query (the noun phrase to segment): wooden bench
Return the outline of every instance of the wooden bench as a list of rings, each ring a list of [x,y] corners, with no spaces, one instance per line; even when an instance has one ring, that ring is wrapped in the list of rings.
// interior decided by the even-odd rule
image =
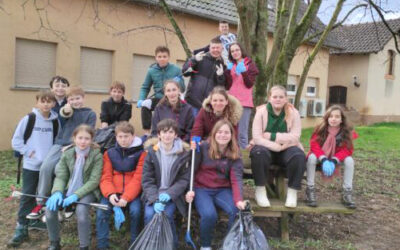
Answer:
[[[284,206],[286,195],[285,173],[277,166],[272,165],[271,170],[274,177],[269,181],[273,181],[273,185],[267,185],[268,196],[271,204],[271,207],[266,208],[258,206],[254,200],[250,200],[251,205],[255,217],[279,217],[281,237],[282,240],[289,240],[289,214],[302,213],[317,213],[315,214],[329,213],[352,214],[356,210],[347,208],[338,202],[330,202],[318,201],[318,207],[313,208],[306,205],[305,202],[298,201],[296,208],[288,208]],[[242,154],[244,166],[244,173],[247,177],[251,176],[251,164],[248,150],[242,150]]]

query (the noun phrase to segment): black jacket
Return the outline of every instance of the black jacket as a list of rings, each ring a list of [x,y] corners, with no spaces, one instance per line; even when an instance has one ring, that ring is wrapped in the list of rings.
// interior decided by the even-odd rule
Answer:
[[[191,78],[189,83],[187,89],[185,100],[195,108],[200,109],[203,101],[209,94],[215,86],[225,86],[225,77],[223,73],[221,76],[216,75],[217,65],[223,65],[225,71],[225,67],[223,58],[214,58],[208,52],[201,61],[197,62],[194,57],[191,58],[186,61],[182,69],[182,72],[186,72],[191,66],[194,71],[182,74],[185,76],[190,76]]]
[[[161,185],[161,178],[160,155],[159,157],[160,151],[157,146],[158,138],[153,138],[146,141],[145,146],[147,146],[147,154],[143,168],[142,177],[142,200],[148,204],[153,204],[158,200],[159,194],[159,188]],[[190,162],[191,156],[189,148],[189,145],[184,143],[184,151],[178,154],[178,158],[174,162],[172,166],[170,176],[173,180],[171,185],[166,192],[170,195],[171,199],[175,204],[182,215],[186,217],[187,211],[184,196],[190,181]]]
[[[194,118],[192,109],[191,105],[181,102],[179,110],[177,113],[173,112],[172,107],[167,103],[159,103],[156,107],[153,114],[152,120],[152,124],[151,135],[153,136],[157,136],[157,124],[162,120],[170,118],[174,120],[178,123],[179,132],[179,136],[184,142],[189,142],[190,138],[191,131],[194,123]]]
[[[115,103],[111,97],[110,98],[102,102],[101,106],[101,110],[100,117],[101,122],[106,122],[110,125],[114,123],[114,122],[123,121],[127,121],[131,118],[132,110],[132,105],[129,103],[123,98],[120,103]]]

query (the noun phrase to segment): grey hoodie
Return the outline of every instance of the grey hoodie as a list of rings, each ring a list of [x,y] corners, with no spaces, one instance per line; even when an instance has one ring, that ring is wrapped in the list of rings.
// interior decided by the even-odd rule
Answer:
[[[32,133],[30,137],[25,144],[23,139],[25,130],[28,122],[28,115],[24,116],[18,124],[12,139],[12,148],[20,153],[23,157],[23,168],[34,171],[40,171],[40,166],[53,144],[53,122],[51,122],[59,117],[53,110],[50,114],[48,119],[44,118],[38,109],[34,108],[32,111],[35,113],[36,117],[34,127]],[[29,157],[32,153],[33,151],[34,153],[33,157]]]

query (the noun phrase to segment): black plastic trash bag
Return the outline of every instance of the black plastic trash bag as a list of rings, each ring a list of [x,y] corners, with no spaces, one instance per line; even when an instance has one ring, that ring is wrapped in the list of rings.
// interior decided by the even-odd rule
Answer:
[[[174,250],[174,244],[173,235],[172,231],[171,226],[167,217],[164,213],[155,213],[151,221],[146,226],[139,235],[130,247],[129,250]]]
[[[239,211],[239,218],[235,222],[226,236],[223,241],[222,250],[270,250],[267,240],[264,234],[260,228],[253,222],[253,218],[250,211]]]
[[[105,128],[99,129],[97,129],[95,134],[94,141],[95,142],[99,145],[101,149],[101,153],[103,153],[108,149],[115,146],[116,142],[115,133],[115,124],[113,124]]]

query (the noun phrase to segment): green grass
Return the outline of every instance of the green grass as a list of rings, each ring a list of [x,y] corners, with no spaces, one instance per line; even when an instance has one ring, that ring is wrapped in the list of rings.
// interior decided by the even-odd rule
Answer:
[[[13,156],[13,152],[11,151],[0,151],[0,166],[1,170],[0,177],[0,197],[9,197],[12,191],[11,187],[14,187],[20,189],[21,185],[17,185],[17,178],[16,180],[17,172],[17,165],[16,160]],[[22,174],[21,175],[21,183],[22,181]],[[21,171],[22,172],[22,168]]]

